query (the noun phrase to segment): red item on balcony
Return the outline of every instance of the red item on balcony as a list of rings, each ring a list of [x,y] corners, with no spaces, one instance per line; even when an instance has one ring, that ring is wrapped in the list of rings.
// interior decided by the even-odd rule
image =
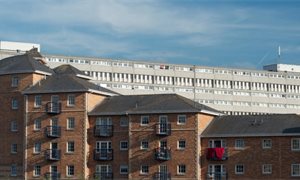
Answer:
[[[225,149],[223,148],[213,148],[215,149],[215,153],[216,157],[218,160],[222,160],[223,154],[224,156]]]
[[[208,148],[207,151],[207,159],[211,159],[214,158],[215,154],[215,150],[214,149],[216,148]]]

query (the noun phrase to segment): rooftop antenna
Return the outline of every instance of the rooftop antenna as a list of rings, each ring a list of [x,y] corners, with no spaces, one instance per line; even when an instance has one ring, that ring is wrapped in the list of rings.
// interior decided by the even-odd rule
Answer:
[[[279,45],[278,47],[278,55],[277,64],[280,63],[281,49]]]

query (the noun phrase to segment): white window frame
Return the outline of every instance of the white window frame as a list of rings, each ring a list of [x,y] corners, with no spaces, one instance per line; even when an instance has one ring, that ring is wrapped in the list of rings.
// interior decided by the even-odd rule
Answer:
[[[184,150],[186,147],[186,140],[185,139],[181,139],[177,141],[177,149],[180,150]],[[180,147],[180,142],[184,142],[184,147]]]
[[[74,130],[75,128],[75,118],[73,117],[68,117],[67,120],[67,130]],[[70,124],[73,124],[73,127],[70,126]],[[73,121],[73,123],[70,122]]]
[[[141,116],[140,123],[141,126],[148,126],[150,122],[150,117],[148,116]],[[144,121],[144,118],[147,118],[148,119],[148,123],[144,123],[143,119]]]
[[[69,177],[73,177],[75,174],[75,166],[73,165],[67,165],[66,168],[66,176]],[[73,167],[73,174],[71,174],[71,167]]]
[[[18,150],[18,145],[16,143],[12,143],[14,144],[11,144],[11,154],[17,154]]]
[[[12,76],[11,83],[11,87],[18,87],[19,83],[19,77],[17,76]]]
[[[36,95],[34,98],[34,107],[37,108],[42,106],[42,96],[40,95]]]
[[[128,165],[120,165],[120,174],[128,174]],[[122,172],[122,169],[127,169],[127,172]]]
[[[272,164],[263,164],[262,167],[262,174],[272,174]]]
[[[17,165],[16,164],[12,164],[11,167],[10,177],[11,176],[17,176]]]
[[[143,150],[148,150],[149,148],[149,141],[147,140],[142,140],[140,144],[140,149]],[[143,147],[143,143],[147,143],[148,145],[148,147],[146,148]]]
[[[291,176],[294,177],[300,177],[300,164],[291,164]],[[295,168],[299,168],[298,169],[299,174],[295,174],[293,173],[294,169],[294,166],[298,166]]]
[[[178,115],[177,118],[177,124],[180,125],[185,125],[186,124],[187,116],[185,115]],[[184,118],[184,122],[180,122],[180,118]]]
[[[123,151],[127,151],[128,149],[128,141],[120,141],[120,150]],[[122,143],[127,143],[127,148],[123,148],[122,145]]]
[[[11,121],[11,125],[10,128],[11,132],[17,132],[18,130],[18,125],[16,120],[12,120],[14,121]]]
[[[75,97],[75,95],[73,94],[69,94],[67,97],[67,106],[70,107],[74,107],[76,102]],[[73,98],[73,100],[70,100],[70,98]]]
[[[140,168],[140,174],[143,175],[148,175],[149,173],[149,165],[141,165]],[[147,168],[147,172],[143,171],[145,170],[146,170]],[[144,169],[145,167],[146,169]]]
[[[69,153],[74,153],[75,151],[75,142],[73,141],[68,141],[66,144],[66,152]],[[73,143],[73,150],[72,150],[68,148],[72,146],[72,145]]]
[[[271,149],[272,147],[272,139],[263,139],[262,142],[262,148],[265,149]],[[267,143],[265,142],[270,141],[270,146],[267,146]]]
[[[40,165],[36,165],[34,166],[33,175],[34,177],[38,177],[41,176],[41,166]]]
[[[242,175],[240,174],[244,174],[245,170],[245,166],[242,164],[236,164],[235,167],[235,174]],[[238,166],[241,166],[243,170],[242,172],[238,172]]]
[[[38,154],[41,153],[41,148],[42,150],[41,146],[42,146],[40,142],[36,142],[35,144],[34,142],[33,152],[34,154]]]
[[[300,138],[292,138],[291,141],[291,150],[294,151],[300,151]],[[294,142],[295,140],[298,144],[297,143],[298,147],[296,149],[294,146]]]
[[[244,139],[236,139],[235,142],[235,149],[240,150],[246,149],[245,148],[245,143]]]
[[[179,164],[181,165],[177,165],[177,175],[185,175],[186,173],[186,165],[184,164]],[[184,168],[184,172],[182,171]]]
[[[41,119],[37,118],[39,119],[35,119],[34,122],[34,130],[36,131],[40,131],[41,129],[41,125],[42,127],[41,123]],[[37,126],[38,125],[40,126]]]

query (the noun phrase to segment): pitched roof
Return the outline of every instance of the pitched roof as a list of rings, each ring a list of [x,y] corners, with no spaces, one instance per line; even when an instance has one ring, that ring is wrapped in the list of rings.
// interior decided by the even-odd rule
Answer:
[[[118,94],[114,92],[105,88],[99,86],[86,80],[86,78],[79,76],[81,73],[79,70],[69,65],[63,65],[54,69],[55,74],[52,75],[41,81],[35,85],[27,89],[22,93],[26,94],[45,93],[50,93],[71,92],[94,92],[99,94],[108,95],[114,95]]]
[[[165,113],[191,112],[200,112],[217,115],[221,114],[223,113],[207,106],[197,103],[191,100],[176,94],[156,94],[154,95],[136,95],[118,96],[108,97],[91,112],[90,111],[89,115],[119,115],[132,114]]]
[[[300,116],[295,114],[273,114],[271,115],[256,115],[226,116],[216,117],[206,129],[202,132],[202,137],[231,137],[252,136],[284,136],[293,135],[297,134],[300,135]]]
[[[41,62],[41,61],[35,59],[35,56],[31,53],[26,53],[26,54],[9,57],[4,59],[0,60],[0,75],[9,74],[29,73],[34,73],[32,72],[43,74],[50,75],[54,73],[53,70],[48,67],[42,63]]]
[[[55,73],[58,74],[68,74],[75,75],[79,77],[87,79],[92,79],[90,78],[92,77],[88,76],[78,69],[68,64],[64,64],[64,65],[59,66],[54,69]]]

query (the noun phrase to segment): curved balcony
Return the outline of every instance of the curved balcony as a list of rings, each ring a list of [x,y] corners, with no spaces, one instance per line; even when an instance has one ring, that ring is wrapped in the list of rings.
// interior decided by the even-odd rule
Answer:
[[[111,172],[97,172],[95,173],[94,174],[94,179],[97,180],[113,180],[113,173]]]
[[[155,151],[155,159],[157,160],[161,160],[166,161],[171,159],[171,150],[167,148],[157,148]]]
[[[171,124],[169,123],[160,123],[156,124],[156,133],[157,135],[166,136],[171,135]]]
[[[207,154],[206,156],[208,160],[217,161],[223,161],[228,159],[227,153],[227,149],[222,147],[217,147],[215,148],[207,148]]]
[[[55,114],[60,114],[61,112],[61,103],[59,102],[48,102],[45,107],[46,113],[54,115]]]
[[[153,177],[153,180],[171,180],[171,174],[167,172],[156,172]]]
[[[45,129],[45,133],[47,137],[57,138],[61,136],[61,127],[59,126],[47,126]]]
[[[94,136],[97,137],[109,137],[113,136],[113,125],[96,125],[94,128]]]
[[[101,161],[106,161],[113,160],[113,149],[94,149],[94,160]]]
[[[45,153],[46,158],[47,160],[56,161],[60,160],[61,156],[61,150],[57,149],[47,149]]]
[[[60,173],[58,172],[47,172],[45,175],[45,179],[48,180],[59,180],[60,178]]]

